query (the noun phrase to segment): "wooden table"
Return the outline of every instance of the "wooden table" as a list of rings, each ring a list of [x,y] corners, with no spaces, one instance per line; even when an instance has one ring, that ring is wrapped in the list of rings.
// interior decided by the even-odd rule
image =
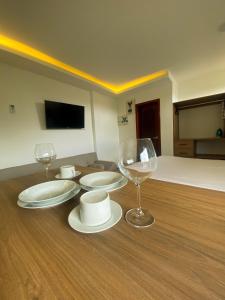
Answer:
[[[44,177],[40,174],[0,182],[0,299],[77,299],[122,299],[136,300],[147,299],[161,300],[178,299],[194,299],[201,300],[225,299],[225,193],[201,189],[151,180],[147,180],[143,185],[142,192],[143,206],[149,208],[156,219],[156,223],[150,228],[143,230],[135,229],[127,224],[124,219],[111,229],[97,234],[80,234],[69,227],[67,220],[69,212],[79,203],[79,197],[54,208],[35,210],[28,210],[17,207],[16,203],[19,192],[32,185],[41,182]],[[129,208],[136,206],[136,196],[134,187],[130,182],[127,186],[110,194],[111,198],[121,204],[124,212]],[[89,169],[81,168],[84,175]]]

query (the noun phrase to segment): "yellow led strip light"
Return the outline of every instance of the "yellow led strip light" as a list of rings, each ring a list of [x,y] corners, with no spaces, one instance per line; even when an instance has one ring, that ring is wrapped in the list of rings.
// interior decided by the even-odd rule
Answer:
[[[151,81],[158,78],[163,77],[168,75],[168,71],[164,70],[150,74],[146,76],[141,77],[128,82],[121,85],[113,85],[109,83],[99,79],[89,74],[71,66],[46,54],[31,47],[27,45],[5,36],[0,34],[0,47],[1,49],[10,51],[16,54],[24,56],[27,58],[31,58],[36,60],[39,62],[45,63],[55,67],[86,80],[90,82],[98,85],[116,94],[119,94],[123,92],[139,86],[143,84]]]
[[[114,93],[118,94],[131,89],[135,87],[137,87],[143,84],[162,77],[168,76],[168,71],[164,70],[163,70],[141,77],[137,78],[131,81],[125,83],[121,85],[116,86],[114,90]]]

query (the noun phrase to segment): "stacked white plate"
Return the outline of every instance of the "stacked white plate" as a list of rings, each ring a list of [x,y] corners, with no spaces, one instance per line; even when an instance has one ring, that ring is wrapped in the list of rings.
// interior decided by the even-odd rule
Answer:
[[[79,182],[82,188],[87,191],[95,190],[100,189],[100,190],[113,191],[122,187],[126,185],[128,181],[125,177],[120,174],[121,173],[106,171],[102,171],[104,172],[100,172],[92,173],[82,177]]]
[[[79,185],[74,182],[70,180],[54,180],[56,181],[51,181],[35,185],[25,190],[19,194],[17,203],[20,207],[32,209],[52,207],[60,204],[65,202],[69,200],[79,193],[80,189],[81,189]]]

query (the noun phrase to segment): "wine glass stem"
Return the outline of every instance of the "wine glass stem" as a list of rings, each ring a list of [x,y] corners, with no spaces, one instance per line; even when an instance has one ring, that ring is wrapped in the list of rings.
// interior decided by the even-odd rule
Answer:
[[[45,168],[46,179],[48,179],[48,172],[49,168],[48,164]]]
[[[136,184],[137,190],[137,195],[138,205],[137,212],[139,216],[143,216],[144,214],[141,207],[141,197],[140,188],[140,184],[138,184],[140,183]]]

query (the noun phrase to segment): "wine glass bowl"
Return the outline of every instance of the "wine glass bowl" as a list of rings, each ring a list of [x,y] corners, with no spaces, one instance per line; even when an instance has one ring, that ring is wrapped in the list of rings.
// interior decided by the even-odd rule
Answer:
[[[125,217],[127,222],[131,225],[135,227],[148,227],[154,223],[154,218],[147,209],[142,209],[141,205],[140,186],[146,179],[151,177],[152,173],[156,170],[157,166],[157,159],[154,147],[152,141],[148,137],[143,139],[130,139],[120,144],[120,149],[118,166],[122,174],[135,184],[137,189],[137,193],[138,207],[130,210],[126,213]]]
[[[48,172],[49,168],[51,165],[52,161],[56,159],[56,153],[53,144],[49,143],[42,143],[40,144],[36,144],[34,153],[36,161],[42,163],[45,169],[46,178],[48,179]]]

